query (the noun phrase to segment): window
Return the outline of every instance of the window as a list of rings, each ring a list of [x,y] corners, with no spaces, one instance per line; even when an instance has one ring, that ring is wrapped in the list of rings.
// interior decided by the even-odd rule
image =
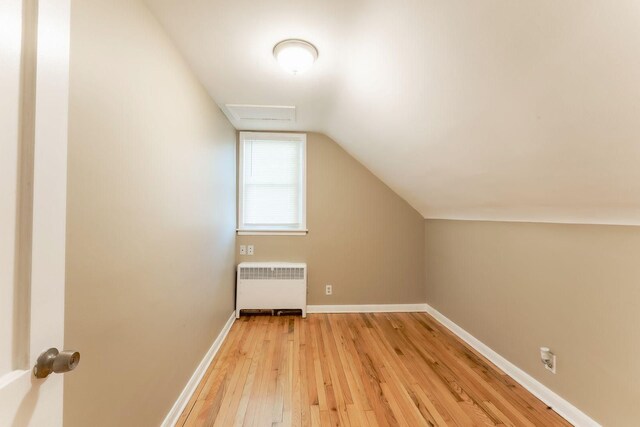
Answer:
[[[239,191],[238,230],[239,234],[306,234],[306,134],[269,133],[241,132],[239,152]]]

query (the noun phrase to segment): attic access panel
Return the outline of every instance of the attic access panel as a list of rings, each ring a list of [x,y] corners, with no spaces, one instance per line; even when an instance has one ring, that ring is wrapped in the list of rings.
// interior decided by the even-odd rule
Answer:
[[[293,123],[296,119],[296,106],[281,106],[259,105],[227,104],[225,106],[227,114],[233,121],[243,121],[247,120],[258,121],[271,121],[288,122]]]

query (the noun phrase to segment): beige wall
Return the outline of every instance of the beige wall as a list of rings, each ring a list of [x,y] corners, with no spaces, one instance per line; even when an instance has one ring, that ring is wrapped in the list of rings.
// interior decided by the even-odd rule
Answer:
[[[636,426],[640,417],[640,239],[640,227],[426,220],[426,257],[427,301],[439,311],[503,356],[533,376],[602,424],[609,426]],[[557,375],[544,370],[539,360],[539,346],[548,346],[558,355]]]
[[[211,100],[149,12],[136,0],[73,0],[72,7],[68,195],[67,278],[65,347],[81,351],[81,362],[77,370],[65,376],[64,426],[159,426],[234,308],[235,174],[235,132]]]
[[[333,141],[322,134],[307,133],[307,224],[309,232],[307,236],[238,236],[237,244],[254,244],[255,256],[237,256],[238,261],[274,261],[307,262],[309,270],[309,304],[371,304],[424,303],[424,248],[423,235],[424,221],[421,215]],[[333,284],[333,296],[325,296],[323,287],[327,284]]]

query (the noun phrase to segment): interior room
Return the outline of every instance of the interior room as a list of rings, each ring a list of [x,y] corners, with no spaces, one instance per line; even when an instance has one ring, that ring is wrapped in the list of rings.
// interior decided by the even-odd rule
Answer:
[[[204,426],[638,426],[640,418],[640,16],[638,0],[504,1],[271,0],[0,0],[0,426],[91,427]]]

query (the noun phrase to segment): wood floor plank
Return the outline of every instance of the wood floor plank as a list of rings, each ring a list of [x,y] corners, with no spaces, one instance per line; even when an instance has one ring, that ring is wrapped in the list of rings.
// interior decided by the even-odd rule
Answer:
[[[426,313],[364,313],[360,314],[311,314],[307,318],[259,316],[243,317],[236,322],[178,421],[177,426],[427,426],[567,426],[571,425]]]

